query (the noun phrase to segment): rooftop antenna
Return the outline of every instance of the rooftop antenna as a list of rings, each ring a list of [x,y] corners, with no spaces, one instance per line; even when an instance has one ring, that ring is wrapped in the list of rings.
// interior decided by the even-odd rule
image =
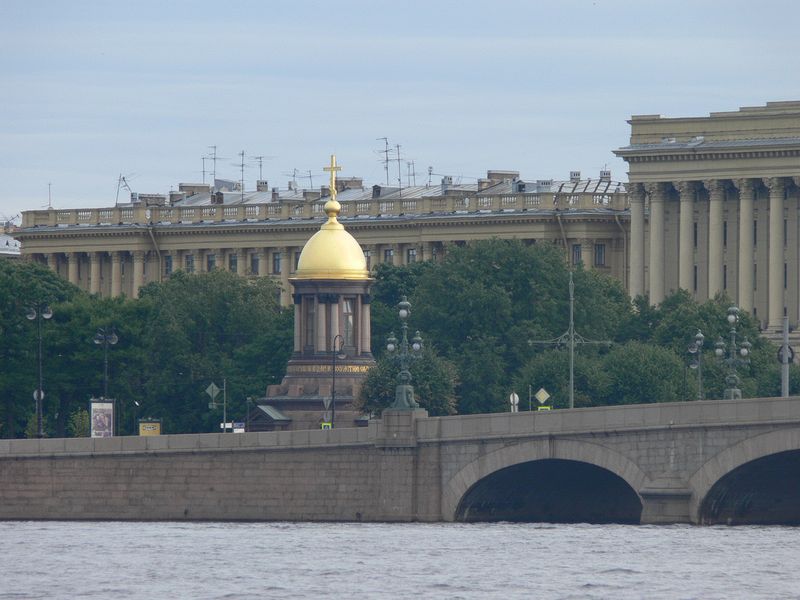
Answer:
[[[212,173],[213,185],[216,186],[216,166],[217,160],[222,160],[227,158],[223,157],[217,155],[217,145],[207,146],[213,150],[209,158],[212,162]]]
[[[401,145],[399,144],[395,144],[396,152],[396,158],[398,170],[398,178],[399,192],[399,196],[402,197],[402,188],[401,165],[401,155],[400,151]]]
[[[48,181],[48,209],[52,209],[51,189],[52,183]]]
[[[120,173],[118,177],[118,182],[117,186],[115,202],[115,206],[118,206],[120,188],[124,188],[127,189],[129,193],[133,193],[129,185],[125,176]]]
[[[309,181],[309,189],[313,189],[313,178],[312,171],[310,170],[305,171],[306,175],[297,175],[298,171],[297,169],[294,169],[295,175],[295,186],[296,184],[296,177],[299,177],[298,176],[302,179],[308,179]]]
[[[240,181],[241,195],[241,201],[244,202],[244,173],[245,163],[244,161],[245,153],[243,149],[239,154],[241,158],[240,167],[240,171],[241,177]]]
[[[433,166],[429,166],[427,170],[428,172],[428,181],[427,185],[430,186],[431,184],[431,178],[433,174],[434,169]]]
[[[411,160],[406,162],[407,170],[407,186],[411,186],[413,180],[413,185],[416,186],[415,160]]]
[[[389,153],[390,151],[387,137],[380,137],[375,139],[379,140],[377,141],[383,140],[385,145],[384,150],[380,150],[377,152],[384,154],[384,157],[381,162],[384,164],[384,168],[386,176],[386,182],[387,188],[389,185],[389,172],[388,168],[389,164]]]
[[[293,188],[296,189],[297,187],[297,177],[298,171],[295,167],[291,172],[282,172],[283,175],[292,177]]]
[[[205,184],[206,170],[206,160],[210,160],[208,156],[204,155],[203,157],[202,155],[202,183]]]

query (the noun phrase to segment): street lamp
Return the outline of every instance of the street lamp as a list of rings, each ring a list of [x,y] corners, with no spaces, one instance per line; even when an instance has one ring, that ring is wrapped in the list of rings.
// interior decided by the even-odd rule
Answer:
[[[52,318],[53,312],[47,304],[39,302],[29,306],[26,313],[26,318],[32,321],[37,319],[38,351],[38,387],[33,394],[36,405],[37,429],[37,438],[44,438],[43,427],[43,401],[44,395],[43,386],[42,331],[42,320],[48,320]]]
[[[401,327],[402,335],[400,341],[391,333],[387,341],[387,349],[391,355],[396,356],[400,366],[400,370],[397,377],[398,383],[395,390],[395,399],[391,408],[397,410],[411,410],[419,408],[419,404],[415,401],[413,389],[411,382],[412,378],[409,369],[412,360],[419,357],[419,353],[422,349],[422,339],[418,330],[409,344],[407,333],[407,319],[410,314],[411,305],[403,295],[401,301],[398,305],[398,314],[401,321]]]
[[[702,349],[705,337],[700,330],[698,330],[693,342],[688,346],[687,350],[692,358],[692,362],[689,364],[689,368],[697,371],[698,381],[698,385],[697,400],[703,400],[704,398],[702,371]]]
[[[335,385],[336,381],[336,365],[337,357],[343,360],[346,356],[342,351],[344,344],[343,336],[338,334],[334,336],[332,344],[332,377],[331,400],[331,428],[335,428],[335,413],[336,391]]]
[[[733,306],[728,309],[727,320],[731,327],[730,332],[730,340],[727,344],[720,335],[715,345],[715,353],[718,359],[722,360],[728,367],[728,373],[725,379],[726,387],[723,395],[723,399],[741,399],[742,395],[739,387],[740,379],[736,371],[737,367],[749,364],[749,356],[751,345],[746,337],[737,348],[736,337],[736,326],[739,321],[739,307]],[[729,353],[725,358],[726,347]]]
[[[104,328],[100,327],[97,331],[92,341],[97,345],[102,345],[104,352],[104,386],[103,399],[108,400],[108,353],[109,347],[117,344],[119,340],[118,336],[113,328]],[[113,424],[115,424],[111,435],[117,435],[117,428],[118,419],[116,403],[116,399],[113,399],[114,417]]]

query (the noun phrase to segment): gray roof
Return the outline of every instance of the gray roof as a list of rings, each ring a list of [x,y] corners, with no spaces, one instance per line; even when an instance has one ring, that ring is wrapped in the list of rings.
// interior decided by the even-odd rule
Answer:
[[[0,255],[7,256],[20,256],[20,242],[8,234],[0,233]]]
[[[631,144],[615,151],[618,155],[633,154],[640,152],[669,150],[674,151],[682,151],[693,150],[698,151],[709,150],[707,151],[746,148],[779,147],[800,145],[800,137],[774,138],[763,138],[728,140],[705,140],[701,135],[690,140],[679,142],[670,137],[656,143]]]

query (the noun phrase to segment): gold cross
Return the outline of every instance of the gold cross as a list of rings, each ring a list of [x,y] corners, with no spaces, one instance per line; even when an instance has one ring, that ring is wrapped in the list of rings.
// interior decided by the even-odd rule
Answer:
[[[331,200],[335,201],[337,193],[336,186],[336,172],[342,170],[342,168],[336,164],[336,159],[335,155],[331,155],[331,162],[329,166],[323,168],[324,171],[330,172],[330,196]]]

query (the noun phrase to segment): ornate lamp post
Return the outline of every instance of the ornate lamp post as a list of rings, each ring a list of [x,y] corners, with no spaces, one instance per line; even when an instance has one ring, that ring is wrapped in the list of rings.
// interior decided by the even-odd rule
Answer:
[[[693,361],[689,364],[689,368],[697,371],[698,381],[698,387],[697,400],[703,400],[704,398],[702,371],[702,349],[705,337],[700,330],[698,330],[693,342],[688,346],[687,350]]]
[[[342,335],[337,334],[333,339],[332,348],[332,377],[331,400],[331,428],[335,428],[335,422],[336,382],[336,365],[337,357],[342,358],[346,357],[342,353],[342,349],[344,345],[344,341]]]
[[[29,306],[26,313],[26,318],[31,321],[36,320],[37,322],[38,347],[38,387],[33,394],[36,405],[37,431],[37,438],[44,438],[43,427],[43,400],[44,396],[43,383],[42,319],[47,320],[52,319],[53,313],[47,304],[39,302]]]
[[[417,330],[409,345],[407,334],[408,327],[407,322],[411,305],[403,295],[401,301],[398,305],[398,312],[401,323],[401,330],[402,334],[399,343],[392,332],[387,342],[387,349],[391,355],[395,356],[399,363],[400,369],[397,378],[398,384],[395,390],[395,400],[391,407],[395,410],[411,410],[419,408],[419,404],[415,401],[413,389],[411,382],[412,378],[409,369],[412,360],[419,357],[422,346],[422,338]]]
[[[730,333],[730,340],[727,344],[720,336],[715,345],[715,355],[728,366],[728,373],[725,380],[727,386],[723,395],[723,399],[741,399],[742,395],[739,387],[740,379],[736,371],[737,367],[749,364],[749,354],[751,346],[747,338],[737,347],[736,338],[736,326],[739,321],[739,307],[733,306],[728,309],[727,320],[731,326]],[[726,347],[729,355],[725,357]]]
[[[119,339],[113,328],[99,328],[92,341],[97,345],[102,345],[104,352],[104,386],[103,399],[108,400],[108,383],[109,379],[108,372],[108,355],[109,345],[116,345]],[[114,408],[114,427],[111,435],[117,435],[117,430],[116,424],[118,421],[118,417],[117,413],[116,400],[113,400]]]

